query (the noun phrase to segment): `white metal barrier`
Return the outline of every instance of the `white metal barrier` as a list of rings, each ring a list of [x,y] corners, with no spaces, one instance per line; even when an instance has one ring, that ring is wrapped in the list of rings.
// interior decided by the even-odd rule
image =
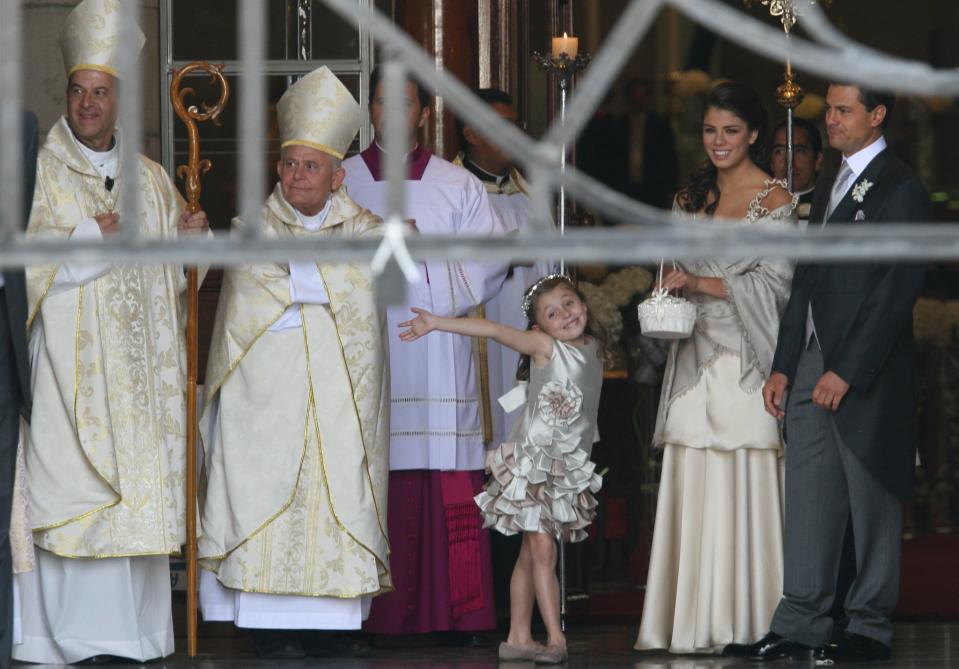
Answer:
[[[463,83],[435,67],[434,60],[378,10],[355,0],[323,0],[329,7],[370,32],[394,67],[387,69],[388,80],[395,82],[407,71],[441,95],[447,104],[521,164],[531,182],[535,229],[524,235],[507,239],[393,236],[394,250],[406,248],[420,258],[537,260],[563,257],[572,262],[645,263],[666,256],[674,258],[764,256],[832,260],[868,258],[959,259],[959,224],[935,224],[835,226],[813,236],[790,230],[776,232],[680,221],[667,212],[632,200],[576,170],[558,171],[561,147],[576,137],[659,12],[668,5],[721,35],[774,60],[790,59],[797,68],[829,78],[842,71],[844,80],[908,94],[959,96],[959,70],[937,70],[924,64],[894,58],[848,40],[833,27],[817,5],[808,6],[803,17],[807,34],[816,35],[816,43],[793,35],[788,41],[783,32],[717,0],[631,0],[571,97],[565,125],[553,124],[542,141],[532,140],[476,99]],[[219,235],[209,239],[158,240],[141,237],[132,226],[109,241],[88,243],[25,238],[21,231],[21,70],[22,19],[20,2],[0,1],[0,129],[0,267],[55,261],[178,262],[224,265],[271,260],[371,260],[380,242],[373,240],[324,240],[315,244]],[[245,84],[240,92],[242,169],[240,180],[240,210],[246,219],[258,217],[262,200],[262,151],[265,128],[265,100],[261,66],[266,22],[260,0],[241,0],[240,41]],[[587,207],[614,221],[634,225],[616,229],[570,230],[562,239],[549,224],[552,201],[560,185]],[[140,150],[142,99],[132,43],[129,39],[120,104],[125,162]],[[402,215],[402,164],[386,165],[391,184],[390,217],[394,222]],[[138,184],[126,179],[121,194],[126,212],[136,200]],[[127,22],[139,20],[140,2],[123,2]],[[398,106],[389,115],[399,119]],[[393,95],[387,105],[400,104]]]

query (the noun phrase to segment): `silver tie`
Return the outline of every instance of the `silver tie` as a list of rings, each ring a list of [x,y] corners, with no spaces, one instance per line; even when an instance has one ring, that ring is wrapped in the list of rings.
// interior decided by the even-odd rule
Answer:
[[[832,189],[829,202],[828,208],[822,224],[824,227],[826,222],[843,198],[848,188],[848,183],[853,174],[852,170],[846,161],[843,160]],[[807,310],[806,324],[804,340],[807,347],[812,339],[816,339],[817,345],[819,344],[812,312],[811,301]]]
[[[847,162],[843,160],[841,167],[838,173],[831,192],[828,209],[824,221],[830,217],[848,190],[848,181],[853,174],[852,170]]]

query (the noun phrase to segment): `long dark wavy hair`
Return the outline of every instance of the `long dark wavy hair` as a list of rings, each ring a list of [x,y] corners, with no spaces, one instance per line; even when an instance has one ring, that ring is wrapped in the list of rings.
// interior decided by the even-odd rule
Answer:
[[[731,112],[745,122],[750,132],[758,131],[756,141],[749,146],[748,154],[753,163],[765,171],[767,162],[768,113],[759,95],[747,85],[733,81],[717,84],[708,94],[704,104],[703,118],[709,109],[717,109]],[[678,200],[684,210],[691,213],[702,211],[709,216],[713,215],[720,199],[721,193],[717,183],[717,169],[708,157],[693,173],[687,184],[680,190]]]
[[[610,367],[612,348],[610,338],[606,329],[598,320],[592,311],[588,309],[588,304],[584,295],[567,276],[553,276],[533,284],[533,288],[527,294],[529,306],[526,315],[528,319],[527,330],[531,330],[536,325],[535,316],[539,298],[561,285],[567,285],[582,301],[587,307],[587,322],[585,330],[585,334],[595,339],[599,345],[598,354],[605,367]],[[521,355],[518,363],[516,379],[520,381],[529,381],[531,360],[530,355]]]

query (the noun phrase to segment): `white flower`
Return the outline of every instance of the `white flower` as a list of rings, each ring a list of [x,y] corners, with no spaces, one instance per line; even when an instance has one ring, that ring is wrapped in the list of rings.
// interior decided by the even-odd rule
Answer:
[[[577,385],[568,379],[564,380],[554,380],[546,383],[540,391],[537,400],[540,415],[546,424],[552,427],[566,428],[579,417],[583,398],[582,392]]]
[[[856,202],[861,203],[863,202],[865,196],[874,184],[865,179],[856,184],[852,191],[852,197]]]

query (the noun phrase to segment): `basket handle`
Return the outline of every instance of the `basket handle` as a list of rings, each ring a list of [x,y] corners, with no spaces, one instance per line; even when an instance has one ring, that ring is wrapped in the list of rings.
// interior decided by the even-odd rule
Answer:
[[[670,291],[663,290],[664,266],[664,258],[661,257],[659,268],[657,274],[657,283],[656,292],[660,294],[666,294]],[[677,269],[675,261],[671,259],[671,263],[673,270]]]

